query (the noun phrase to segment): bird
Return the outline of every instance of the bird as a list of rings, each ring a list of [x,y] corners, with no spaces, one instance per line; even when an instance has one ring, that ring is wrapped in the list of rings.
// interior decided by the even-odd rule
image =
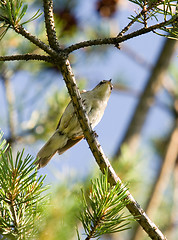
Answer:
[[[77,117],[74,110],[73,103],[70,101],[60,119],[56,129],[54,133],[40,150],[37,154],[36,160],[35,164],[37,165],[37,169],[39,169],[46,166],[53,156],[58,152],[59,155],[63,154],[67,150],[79,142],[84,138],[84,135]],[[96,87],[89,91],[83,91],[81,94],[82,102],[85,110],[88,116],[92,129],[99,123],[102,118],[110,96],[113,86],[111,80],[102,80]]]

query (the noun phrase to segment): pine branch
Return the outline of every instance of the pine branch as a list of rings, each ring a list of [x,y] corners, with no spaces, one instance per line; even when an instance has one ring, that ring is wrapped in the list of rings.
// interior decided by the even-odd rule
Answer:
[[[91,182],[90,193],[87,200],[82,190],[82,209],[80,213],[79,218],[82,223],[86,236],[87,236],[85,240],[90,240],[88,239],[99,237],[105,234],[109,234],[125,230],[129,228],[129,224],[132,219],[133,222],[133,218],[131,218],[131,215],[125,216],[121,212],[129,202],[126,198],[126,193],[127,189],[120,186],[119,182],[115,186],[111,186],[108,182],[108,172],[106,171],[101,177]]]
[[[50,55],[56,57],[57,59],[59,55],[52,49],[47,45],[35,36],[30,33],[21,25],[16,25],[18,26],[14,26],[14,28],[15,32],[16,32],[24,37],[37,46],[41,49],[43,50]]]
[[[81,48],[94,46],[99,45],[106,45],[106,44],[110,45],[114,45],[118,46],[118,44],[125,41],[135,37],[139,36],[157,29],[159,29],[173,23],[174,21],[178,21],[178,16],[174,16],[176,17],[173,17],[169,20],[165,21],[149,27],[147,28],[143,28],[132,33],[122,36],[122,37],[118,35],[119,37],[110,38],[98,39],[90,40],[74,44],[64,49],[63,51],[59,51],[59,48],[58,48],[58,52],[55,51],[48,46],[35,36],[34,36],[24,29],[22,25],[18,25],[13,27],[15,31],[23,36],[50,55],[50,56],[54,57],[55,60],[59,62],[63,59],[66,59],[68,55],[72,52]],[[54,37],[53,44],[57,41],[54,33],[55,29],[53,29],[53,35],[50,36],[52,40],[52,36]],[[56,43],[56,48],[60,46]]]
[[[122,35],[127,32],[134,23],[143,15],[144,15],[145,10],[143,7],[142,11],[133,18],[131,20],[126,27],[125,26],[117,36],[118,37],[124,36]],[[147,7],[147,12],[151,10],[153,7],[153,5],[149,5],[151,6]],[[160,1],[161,3],[161,0],[159,1],[157,1],[153,4],[159,4]]]
[[[153,25],[147,28],[145,28],[145,27],[138,30],[129,34],[125,35],[121,37],[106,38],[102,39],[97,39],[85,41],[78,43],[72,45],[66,48],[65,47],[65,52],[68,54],[72,52],[81,48],[94,46],[99,45],[104,45],[108,44],[113,45],[117,45],[122,42],[126,41],[130,39],[150,32],[154,30],[159,29],[173,23],[173,22],[178,20],[178,16],[176,17],[174,17],[169,20]]]
[[[29,40],[37,46],[42,49],[50,55],[52,55],[59,61],[66,58],[68,54],[72,52],[81,48],[98,45],[109,44],[113,44],[118,46],[118,44],[127,40],[134,37],[165,27],[170,24],[175,24],[178,20],[177,14],[173,15],[171,19],[146,28],[143,28],[128,35],[122,36],[130,27],[144,12],[143,10],[135,17],[132,20],[118,35],[117,37],[113,38],[98,39],[86,41],[74,44],[68,47],[63,51],[59,51],[61,49],[57,40],[54,23],[53,14],[53,0],[44,0],[45,23],[46,23],[47,34],[49,43],[54,49],[58,51],[58,54],[54,51],[48,46],[35,36],[31,35],[29,32],[24,29],[22,25],[19,24],[18,18],[21,20],[26,11],[27,7],[24,6],[22,10],[21,10],[23,14],[17,17],[16,21],[9,20],[8,17],[1,16],[0,20],[6,22],[3,24],[7,25],[7,30],[10,26],[17,32]],[[158,1],[157,3],[152,3],[147,7],[147,11],[153,8],[162,1]],[[11,19],[13,19],[13,15],[10,15]]]
[[[76,82],[72,69],[68,60],[66,60],[58,66],[61,71],[69,93],[77,116],[85,137],[94,156],[103,174],[105,170],[108,169],[108,180],[112,186],[117,184],[118,182],[122,185],[120,178],[116,174],[109,161],[105,155],[98,141],[95,136],[95,134],[92,129],[89,120],[82,103],[82,99],[78,88]],[[127,199],[130,203],[127,206],[128,210],[130,211],[133,216],[142,216],[137,220],[149,235],[151,238],[154,237],[158,239],[166,239],[160,231],[156,226],[146,215],[143,210],[137,203],[127,189]],[[162,23],[157,25],[156,27],[166,25]],[[148,31],[144,29],[142,34]],[[46,15],[46,18],[50,18],[51,16]],[[148,30],[152,31],[150,29],[154,29],[155,26],[151,28]],[[115,40],[117,38],[114,38],[114,42]],[[87,41],[90,42],[92,41]],[[66,53],[66,48],[65,51]]]
[[[51,63],[54,62],[50,56],[41,55],[37,54],[27,54],[29,53],[25,54],[14,55],[6,56],[0,56],[0,61],[17,61],[22,60],[27,61],[32,60],[43,61]]]
[[[49,44],[51,48],[57,51],[61,50],[60,46],[57,39],[55,28],[53,12],[53,0],[43,0],[44,10],[45,22],[47,34]]]
[[[44,204],[46,196],[41,194],[48,188],[43,186],[43,181],[45,177],[41,176],[37,177],[37,172],[35,169],[34,161],[31,160],[33,159],[29,154],[23,159],[23,152],[18,152],[16,158],[13,158],[11,148],[8,152],[0,151],[1,155],[0,156],[0,233],[4,235],[8,235],[12,238],[20,240],[28,238],[30,236],[34,236],[35,232],[35,228],[34,228],[36,221],[41,221],[41,217],[39,215],[41,212],[39,206]]]
[[[108,168],[108,181],[110,182],[111,186],[115,185],[119,182],[123,186],[120,178],[118,177],[104,153],[90,125],[88,117],[85,111],[83,106],[81,96],[78,87],[77,87],[75,78],[68,60],[66,60],[63,65],[59,66],[62,74],[66,83],[74,108],[85,137],[91,150],[102,173]],[[151,221],[140,206],[135,200],[127,189],[127,199],[130,203],[126,206],[132,215],[137,217],[136,219],[138,222],[147,233],[151,237],[149,238],[160,240],[165,240],[166,238],[153,222]]]
[[[53,57],[55,60],[55,62],[59,62],[66,58],[68,54],[72,53],[72,52],[81,48],[94,46],[99,45],[107,45],[105,44],[112,45],[116,45],[116,46],[120,43],[126,41],[130,39],[149,32],[160,28],[172,23],[173,19],[151,26],[147,28],[143,28],[134,32],[121,37],[98,39],[90,40],[74,44],[66,48],[62,51],[59,52],[59,48],[58,47],[58,52],[55,51],[48,46],[35,36],[31,34],[20,25],[14,28],[15,31],[23,36],[50,55],[52,57],[32,54],[30,54],[11,56],[0,56],[0,61],[27,60],[37,60],[51,62],[51,59],[54,62],[52,59]],[[57,40],[52,40],[55,41]]]

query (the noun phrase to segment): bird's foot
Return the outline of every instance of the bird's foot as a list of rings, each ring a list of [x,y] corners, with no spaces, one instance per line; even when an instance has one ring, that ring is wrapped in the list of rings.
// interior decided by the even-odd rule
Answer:
[[[97,135],[96,131],[91,132],[93,133],[94,137],[98,138],[98,133]]]

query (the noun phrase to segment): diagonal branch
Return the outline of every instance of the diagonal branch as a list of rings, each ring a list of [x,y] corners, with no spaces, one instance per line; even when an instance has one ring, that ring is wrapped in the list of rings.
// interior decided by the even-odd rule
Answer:
[[[74,107],[76,113],[82,129],[86,139],[93,154],[102,172],[104,172],[104,169],[108,168],[109,170],[109,180],[112,184],[112,185],[116,183],[119,179],[112,168],[101,147],[98,141],[94,135],[95,135],[94,131],[92,129],[87,115],[82,103],[82,100],[79,89],[78,89],[74,75],[72,71],[72,69],[68,60],[66,60],[60,67],[61,72],[65,81],[70,95],[73,103]]]
[[[83,107],[81,96],[78,88],[76,82],[75,78],[68,60],[67,60],[59,67],[66,83],[73,105],[79,121],[85,137],[94,156],[98,165],[103,173],[105,169],[108,169],[108,179],[112,186],[118,182],[122,183],[121,179],[117,176],[109,161],[105,155],[90,125],[88,117]],[[129,204],[126,206],[132,215],[136,217],[136,219],[142,227],[152,239],[162,240],[166,238],[153,222],[150,220],[143,210],[135,200],[128,190],[127,193],[127,199],[129,200]]]
[[[21,54],[17,55],[5,56],[0,56],[0,61],[14,61],[18,60],[16,61],[23,60],[27,61],[32,60],[36,60],[40,61],[51,62],[49,63],[53,62],[52,58],[49,56],[34,54]]]
[[[92,46],[101,45],[112,44],[117,45],[120,43],[135,37],[139,36],[157,29],[159,29],[168,25],[172,23],[178,19],[178,15],[177,17],[174,17],[167,21],[162,22],[155,25],[149,26],[151,27],[145,28],[145,27],[131,33],[123,36],[115,37],[111,38],[97,39],[85,41],[78,43],[77,43],[66,48],[65,47],[65,52],[68,54],[72,52],[81,48]]]
[[[14,26],[14,29],[16,33],[20,34],[30,41],[31,42],[50,55],[53,56],[59,57],[59,56],[56,52],[43,42],[35,36],[30,33],[25,29],[24,29],[22,25],[16,25],[18,26]]]

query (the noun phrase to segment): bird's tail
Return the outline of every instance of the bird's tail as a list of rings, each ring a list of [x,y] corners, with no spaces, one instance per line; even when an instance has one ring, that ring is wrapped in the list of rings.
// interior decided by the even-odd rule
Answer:
[[[35,164],[38,165],[38,169],[42,168],[40,167],[45,167],[54,155],[58,150],[59,149],[66,145],[67,140],[65,135],[62,135],[58,132],[60,131],[56,131],[43,147],[40,150],[37,155],[37,162],[36,160]]]

